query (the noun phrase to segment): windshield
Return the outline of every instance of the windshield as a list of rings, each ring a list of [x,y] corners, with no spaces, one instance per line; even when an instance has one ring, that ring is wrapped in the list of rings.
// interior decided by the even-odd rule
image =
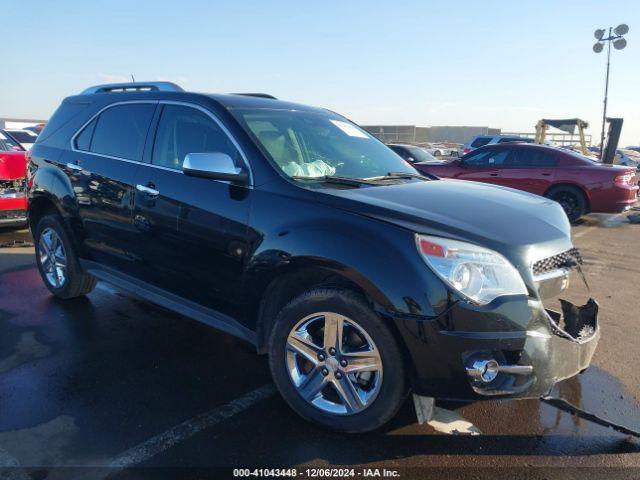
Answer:
[[[235,116],[249,131],[280,170],[290,177],[323,178],[327,176],[344,177],[360,179],[383,176],[393,172],[417,174],[416,170],[392,151],[365,131],[343,118],[329,112],[309,112],[285,110],[258,109],[250,110],[242,109],[234,111]]]
[[[0,132],[0,151],[23,151],[23,149],[17,142]]]

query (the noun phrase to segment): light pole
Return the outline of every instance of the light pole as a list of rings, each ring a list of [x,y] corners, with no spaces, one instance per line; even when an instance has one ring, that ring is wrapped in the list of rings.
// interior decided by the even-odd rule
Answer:
[[[610,63],[611,44],[613,43],[614,49],[621,50],[625,48],[627,44],[626,39],[622,37],[629,32],[629,27],[625,24],[620,24],[614,29],[609,26],[608,33],[608,37],[604,38],[606,31],[605,29],[598,29],[593,33],[597,41],[593,47],[594,53],[599,53],[603,51],[605,41],[607,44],[607,63],[605,89],[603,114],[602,125],[600,149],[601,149],[601,160],[603,160],[604,152],[604,144],[605,130],[607,106]]]

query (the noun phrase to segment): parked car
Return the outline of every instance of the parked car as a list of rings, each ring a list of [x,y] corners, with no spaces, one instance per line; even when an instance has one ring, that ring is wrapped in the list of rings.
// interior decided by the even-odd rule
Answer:
[[[452,149],[441,145],[436,144],[432,144],[424,147],[423,149],[433,156],[437,157],[440,156],[450,156],[457,155],[457,150]]]
[[[618,149],[616,152],[617,164],[627,166],[635,167],[636,169],[640,168],[640,153],[633,150],[627,149]]]
[[[32,132],[36,134],[37,136],[43,130],[46,124],[45,123],[41,123],[33,126],[25,127],[24,130],[27,130]]]
[[[423,148],[406,144],[387,144],[387,146],[399,155],[405,160],[410,163],[429,162],[439,162],[436,158]]]
[[[13,151],[24,152],[25,150],[17,139],[16,139],[9,133],[5,130],[0,129],[0,152]]]
[[[25,150],[29,150],[35,142],[38,136],[37,134],[29,130],[13,129],[6,129],[5,131],[11,135],[14,139],[18,141]]]
[[[395,415],[411,389],[417,394],[466,400],[514,397],[537,397],[548,392],[557,380],[573,376],[588,366],[598,341],[597,304],[569,305],[566,316],[544,306],[573,283],[566,280],[581,260],[570,239],[570,227],[560,205],[534,195],[477,183],[429,180],[359,126],[331,111],[253,95],[210,95],[185,92],[173,83],[137,83],[97,86],[64,100],[32,149],[28,172],[29,221],[35,241],[37,265],[46,287],[61,300],[86,295],[99,279],[246,340],[268,356],[273,379],[286,402],[302,416],[327,427],[350,432],[368,431],[382,425]],[[244,365],[223,365],[233,375],[253,375]]]
[[[26,226],[26,216],[27,204],[25,192],[25,184],[26,166],[25,153],[13,139],[0,132],[0,228],[7,227]]]
[[[502,135],[480,135],[471,138],[469,142],[464,145],[459,153],[460,157],[474,150],[483,146],[488,145],[507,143],[515,142],[534,143],[534,139],[525,137]]]
[[[460,159],[446,163],[415,165],[420,171],[441,177],[489,183],[522,190],[547,197],[560,203],[565,211],[570,221],[574,222],[588,212],[618,213],[629,208],[636,202],[638,189],[635,170],[615,165],[604,165],[590,158],[569,150],[541,145],[522,143],[509,143],[502,145],[489,145],[478,149]]]

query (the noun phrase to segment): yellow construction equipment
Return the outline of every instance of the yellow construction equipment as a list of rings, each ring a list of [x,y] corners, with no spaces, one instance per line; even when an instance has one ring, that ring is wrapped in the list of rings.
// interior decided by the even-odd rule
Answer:
[[[577,118],[572,119],[555,120],[547,119],[541,119],[536,125],[536,132],[535,143],[542,144],[545,142],[546,132],[550,125],[573,135],[577,127],[580,143],[580,147],[583,155],[588,155],[589,153],[586,142],[584,133],[584,129],[588,128],[588,122],[582,120]]]

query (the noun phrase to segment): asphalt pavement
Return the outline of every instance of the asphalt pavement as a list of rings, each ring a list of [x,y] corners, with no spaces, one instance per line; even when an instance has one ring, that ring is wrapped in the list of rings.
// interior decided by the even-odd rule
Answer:
[[[381,431],[359,435],[336,434],[306,423],[291,411],[273,388],[265,356],[257,356],[249,345],[201,324],[131,296],[101,282],[88,297],[64,302],[50,296],[35,268],[33,248],[13,241],[30,241],[28,231],[0,230],[0,313],[0,478],[207,478],[219,474],[232,474],[231,468],[296,468],[298,478],[310,478],[315,471],[306,468],[358,466],[354,476],[366,476],[368,467],[395,471],[403,478],[521,478],[587,478],[640,477],[640,443],[614,431],[577,418],[536,400],[479,402],[474,404],[437,403],[441,410],[466,419],[482,432],[482,436],[444,435],[428,425],[418,425],[410,400],[395,419]],[[582,251],[591,293],[601,304],[602,337],[591,367],[583,374],[559,384],[553,392],[583,408],[640,431],[640,353],[638,291],[640,271],[640,225],[625,224],[624,216],[594,217],[573,228],[574,241]]]

